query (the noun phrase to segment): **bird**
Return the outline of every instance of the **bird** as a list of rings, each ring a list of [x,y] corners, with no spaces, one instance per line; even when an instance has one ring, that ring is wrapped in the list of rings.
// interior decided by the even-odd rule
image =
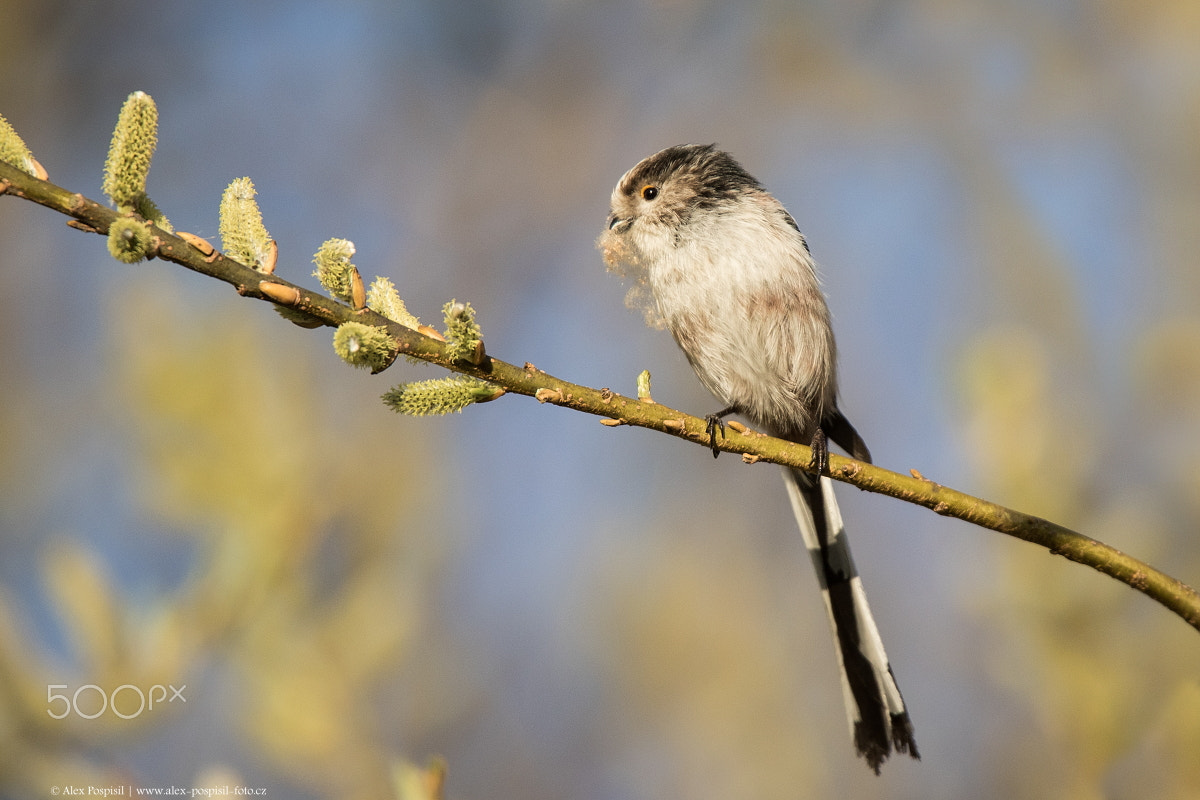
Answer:
[[[829,440],[859,461],[872,461],[865,442],[838,406],[837,353],[830,312],[807,241],[786,208],[730,155],[713,144],[670,146],[638,162],[620,178],[612,193],[607,224],[597,243],[610,270],[634,281],[627,302],[641,306],[650,325],[669,330],[699,379],[723,406],[707,417],[709,440],[715,454],[726,416],[737,414],[770,435],[812,447],[811,471],[784,467],[784,482],[801,535],[813,562],[833,633],[852,740],[857,753],[876,774],[893,752],[920,758],[908,709],[896,681],[852,557],[828,469]]]

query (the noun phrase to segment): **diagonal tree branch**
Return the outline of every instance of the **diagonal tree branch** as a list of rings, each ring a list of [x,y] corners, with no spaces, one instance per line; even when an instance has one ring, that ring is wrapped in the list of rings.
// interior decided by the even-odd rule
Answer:
[[[518,366],[486,356],[469,361],[452,359],[445,343],[365,309],[356,309],[273,275],[254,270],[215,251],[207,253],[174,234],[150,225],[153,240],[152,255],[230,284],[242,295],[272,302],[308,316],[313,326],[338,326],[351,320],[385,328],[394,341],[397,355],[404,354],[494,383],[503,390],[606,418],[607,424],[645,427],[709,447],[706,420],[648,401],[565,382],[530,365]],[[1153,598],[1200,631],[1200,593],[1180,581],[1108,545],[1051,522],[936,484],[915,472],[908,476],[830,453],[830,476],[863,489],[929,508],[939,514],[952,517],[1030,542],[1110,576]],[[82,230],[105,234],[122,213],[0,162],[0,193],[27,199],[71,217],[70,225]],[[722,451],[741,454],[747,463],[765,461],[809,470],[811,448],[731,426],[733,433],[712,443]]]

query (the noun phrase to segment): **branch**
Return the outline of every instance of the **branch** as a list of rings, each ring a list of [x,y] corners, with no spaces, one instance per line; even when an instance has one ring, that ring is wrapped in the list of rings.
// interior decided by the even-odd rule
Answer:
[[[366,308],[357,309],[242,264],[216,251],[207,254],[181,237],[150,224],[152,243],[148,254],[231,284],[241,295],[268,301],[308,316],[313,326],[335,326],[354,321],[385,328],[395,343],[395,355],[406,355],[493,383],[503,390],[606,418],[604,423],[648,428],[709,447],[706,419],[685,414],[649,400],[626,397],[607,389],[599,390],[563,381],[529,364],[517,366],[480,354],[468,360],[453,358],[448,344],[386,318]],[[1200,631],[1200,593],[1176,579],[1105,544],[1051,522],[980,499],[927,480],[915,471],[908,476],[830,453],[829,476],[859,488],[929,508],[935,512],[1031,542],[1110,576],[1153,598]],[[81,230],[105,234],[116,220],[130,217],[0,161],[0,193],[25,198],[73,218],[67,223]],[[763,461],[810,470],[811,450],[806,446],[776,439],[731,425],[731,434],[712,443],[722,451],[741,454],[747,463]]]

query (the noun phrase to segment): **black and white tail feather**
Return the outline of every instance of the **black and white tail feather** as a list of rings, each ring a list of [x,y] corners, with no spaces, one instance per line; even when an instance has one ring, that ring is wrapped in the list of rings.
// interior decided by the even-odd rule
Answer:
[[[856,571],[830,478],[785,467],[784,478],[791,503],[804,543],[812,558],[834,635],[851,735],[858,752],[876,773],[893,750],[919,758],[911,720],[890,666],[882,641],[869,607],[861,579]]]

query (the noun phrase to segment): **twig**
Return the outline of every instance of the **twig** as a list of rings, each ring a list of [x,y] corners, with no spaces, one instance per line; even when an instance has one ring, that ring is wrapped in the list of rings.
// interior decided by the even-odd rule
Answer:
[[[208,253],[183,238],[151,225],[154,244],[151,254],[230,284],[242,295],[272,302],[308,316],[315,328],[357,321],[385,328],[395,341],[398,352],[495,383],[508,391],[606,418],[603,423],[649,428],[710,447],[706,421],[656,403],[565,382],[529,364],[520,367],[483,355],[478,364],[449,357],[446,344],[363,308],[358,310],[280,278],[259,272],[216,252]],[[1043,519],[1000,506],[932,482],[915,472],[911,477],[833,454],[828,457],[831,477],[863,489],[929,508],[935,512],[1031,542],[1110,576],[1153,598],[1200,631],[1200,593],[1174,578],[1103,543]],[[73,228],[105,234],[120,213],[0,161],[0,193],[24,198],[71,216]],[[809,447],[734,428],[734,433],[713,443],[719,450],[741,454],[748,463],[763,461],[807,469],[812,456]]]

